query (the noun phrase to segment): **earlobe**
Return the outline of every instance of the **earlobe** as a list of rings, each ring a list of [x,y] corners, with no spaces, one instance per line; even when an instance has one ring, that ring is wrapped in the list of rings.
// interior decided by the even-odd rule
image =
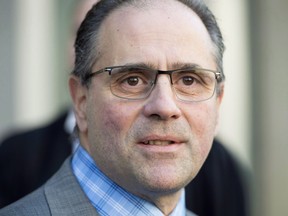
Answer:
[[[221,105],[224,94],[224,83],[221,83],[217,90],[217,99],[216,97],[217,102],[217,106],[220,107],[220,105]]]
[[[73,75],[71,75],[69,79],[69,87],[70,93],[73,103],[74,111],[77,125],[79,129],[79,132],[83,132],[87,131],[87,119],[86,115],[87,91],[87,87],[83,85],[82,86],[81,80],[77,77]]]

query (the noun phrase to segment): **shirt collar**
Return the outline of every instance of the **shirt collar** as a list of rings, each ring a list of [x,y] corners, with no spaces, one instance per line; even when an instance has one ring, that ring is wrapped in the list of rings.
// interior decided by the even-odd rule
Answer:
[[[100,215],[120,215],[155,216],[163,216],[163,213],[153,204],[147,201],[128,192],[110,179],[102,172],[99,169],[96,165],[94,161],[81,145],[80,145],[73,156],[72,163],[72,169],[80,185],[84,192],[87,196],[90,201]],[[185,203],[185,193],[183,188],[183,191],[181,197],[176,207],[170,216],[185,216],[186,212]]]

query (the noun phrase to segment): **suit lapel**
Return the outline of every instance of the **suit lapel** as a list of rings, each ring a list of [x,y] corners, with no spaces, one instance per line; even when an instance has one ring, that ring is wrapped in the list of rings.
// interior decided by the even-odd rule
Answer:
[[[45,184],[44,189],[47,200],[52,216],[62,216],[66,215],[73,216],[87,216],[98,215],[94,207],[90,203],[90,202],[80,187],[75,177],[72,172],[70,161],[72,160],[70,156],[64,163],[58,172]]]

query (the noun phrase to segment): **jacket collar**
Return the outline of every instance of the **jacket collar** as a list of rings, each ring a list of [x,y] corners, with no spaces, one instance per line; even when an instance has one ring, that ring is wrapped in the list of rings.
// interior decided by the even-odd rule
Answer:
[[[80,187],[72,171],[71,166],[71,157],[69,157],[64,163],[58,172],[46,183],[44,187],[44,191],[51,213],[51,215],[56,216],[61,216],[65,215],[74,216],[90,216],[95,215],[99,216],[94,207],[90,203],[88,199]]]

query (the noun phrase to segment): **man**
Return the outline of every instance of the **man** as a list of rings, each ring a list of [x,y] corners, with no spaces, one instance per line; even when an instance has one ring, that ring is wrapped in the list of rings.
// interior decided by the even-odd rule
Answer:
[[[223,94],[222,52],[223,48],[221,35],[213,17],[202,1],[178,1],[174,0],[158,1],[103,1],[91,10],[81,26],[76,41],[76,60],[75,69],[69,80],[69,84],[77,121],[77,131],[81,144],[72,158],[68,159],[59,172],[42,187],[29,196],[0,212],[1,214],[26,215],[95,215],[97,211],[100,215],[150,215],[185,215],[184,187],[195,177],[208,155],[216,130],[219,108]]]

